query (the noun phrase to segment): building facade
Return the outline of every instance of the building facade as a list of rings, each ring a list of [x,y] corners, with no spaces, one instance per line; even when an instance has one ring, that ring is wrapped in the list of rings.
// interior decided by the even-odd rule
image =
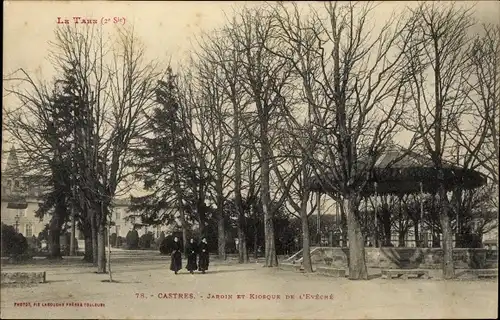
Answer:
[[[19,169],[19,163],[15,148],[11,148],[10,150],[2,153],[1,199],[1,209],[0,214],[1,222],[7,225],[12,226],[25,237],[29,237],[36,236],[45,229],[46,225],[50,223],[50,215],[46,215],[43,219],[36,217],[36,213],[41,203],[41,198],[44,192],[49,189],[40,186],[35,183],[33,177]],[[111,220],[113,224],[110,231],[118,236],[125,237],[129,231],[134,229],[138,231],[139,236],[151,231],[156,238],[162,231],[168,231],[167,226],[155,226],[155,227],[144,225],[140,219],[132,217],[129,208],[130,203],[128,199],[115,199],[113,203],[112,215]],[[79,250],[83,249],[84,241],[83,233],[78,230],[76,236],[79,241]]]

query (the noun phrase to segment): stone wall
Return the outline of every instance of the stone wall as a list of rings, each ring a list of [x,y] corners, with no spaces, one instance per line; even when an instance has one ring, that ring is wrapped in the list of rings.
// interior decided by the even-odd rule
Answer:
[[[23,283],[27,284],[28,283],[42,283],[46,282],[46,273],[42,271],[43,272],[1,272],[1,284]]]
[[[415,268],[436,269],[442,267],[443,250],[440,248],[405,248],[391,247],[375,248],[369,247],[365,249],[367,267],[378,268]],[[463,269],[479,269],[496,267],[498,250],[477,249],[463,248],[455,248],[453,254],[456,268]],[[330,265],[334,267],[341,268],[347,267],[349,250],[348,248],[330,247],[323,247],[313,251],[311,257],[313,264]]]

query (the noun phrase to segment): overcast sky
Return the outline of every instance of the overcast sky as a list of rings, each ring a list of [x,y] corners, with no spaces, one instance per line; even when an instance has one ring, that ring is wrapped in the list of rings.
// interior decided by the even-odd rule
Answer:
[[[49,80],[54,76],[54,71],[46,57],[49,50],[49,43],[54,37],[54,29],[60,27],[57,23],[58,17],[72,21],[73,17],[96,19],[100,23],[103,18],[112,19],[116,17],[125,19],[125,24],[134,26],[135,32],[145,45],[148,58],[175,62],[182,60],[191,49],[193,38],[203,30],[208,32],[222,25],[225,19],[225,11],[229,16],[234,7],[245,5],[244,2],[207,2],[185,1],[145,2],[75,1],[16,1],[14,2],[4,2],[4,65],[4,77],[18,68],[23,68],[31,73],[35,72],[38,78]],[[481,1],[475,3],[476,19],[484,23],[498,22],[500,14],[500,1]],[[417,2],[390,1],[382,3],[376,8],[374,16],[377,23],[383,23],[393,10],[402,10],[406,5],[415,6]],[[113,32],[114,25],[110,23],[102,26],[105,31]],[[2,102],[6,105],[15,104],[15,100],[9,97]],[[298,2],[302,6],[308,6],[308,2]],[[250,6],[259,4],[253,2],[246,4]],[[464,4],[473,4],[473,2],[460,2]],[[316,5],[322,5],[317,2],[312,2]]]
[[[125,19],[125,24],[133,26],[137,35],[145,45],[147,58],[158,59],[166,64],[171,61],[174,66],[189,54],[193,46],[193,40],[202,31],[209,32],[225,23],[225,12],[229,16],[235,7],[246,5],[250,6],[260,4],[256,2],[213,2],[181,1],[149,2],[71,1],[15,1],[13,2],[4,2],[4,57],[3,63],[4,77],[19,68],[23,68],[40,79],[49,80],[54,76],[54,71],[47,58],[50,41],[54,39],[54,29],[60,27],[57,23],[58,17],[72,21],[73,17],[83,17],[100,21],[104,18],[112,19],[116,17]],[[498,22],[500,14],[500,2],[494,1],[464,2],[459,3],[466,5],[475,4],[476,18],[481,22]],[[376,24],[383,24],[393,11],[400,11],[406,6],[416,6],[419,2],[387,1],[378,3],[373,15]],[[17,101],[8,96],[3,102],[5,106],[15,105]],[[113,33],[115,26],[111,23],[102,26],[103,30]],[[311,4],[322,6],[321,2],[299,2],[299,6],[307,6]]]
[[[31,71],[42,70],[44,77],[51,76],[52,69],[46,60],[47,52],[49,48],[48,41],[53,39],[53,30],[58,27],[57,22],[58,17],[70,19],[75,16],[87,17],[95,19],[119,17],[126,19],[126,24],[133,24],[137,34],[145,44],[147,49],[147,54],[153,58],[172,57],[172,61],[178,61],[191,47],[191,40],[202,30],[209,31],[224,23],[224,11],[230,14],[233,7],[246,4],[243,2],[213,2],[181,1],[150,2],[70,1],[16,1],[14,2],[4,2],[4,74],[21,67]],[[486,22],[498,21],[500,14],[500,6],[498,1],[485,1],[476,3],[477,19]],[[397,1],[383,3],[377,7],[376,12],[377,21],[383,22],[390,12],[404,7],[408,3]],[[113,31],[113,24],[107,24],[102,27]],[[299,2],[303,6],[307,6],[308,2]],[[257,3],[247,3],[247,5],[254,5]]]
[[[4,77],[19,68],[23,68],[31,74],[35,73],[37,79],[50,80],[55,74],[47,58],[50,47],[48,42],[54,39],[54,29],[60,27],[57,23],[58,17],[72,21],[73,17],[83,17],[96,20],[100,23],[103,18],[112,19],[116,17],[125,19],[125,24],[134,27],[136,35],[141,39],[146,48],[146,57],[163,61],[166,65],[170,60],[174,67],[187,56],[193,47],[193,39],[203,31],[209,32],[225,23],[225,13],[230,16],[235,7],[246,5],[251,6],[260,4],[258,2],[186,1],[142,2],[78,1],[13,1],[4,3],[4,54],[3,63]],[[475,17],[480,22],[490,23],[499,22],[500,12],[500,1],[463,2],[458,3],[465,5],[475,4]],[[419,2],[387,1],[379,3],[372,15],[374,23],[383,25],[392,12],[402,10],[406,6],[416,6]],[[13,106],[18,102],[9,96],[2,101],[6,107]],[[115,25],[111,23],[101,26],[104,30],[114,34]],[[299,2],[299,6],[306,7],[310,4],[322,6],[322,2]]]

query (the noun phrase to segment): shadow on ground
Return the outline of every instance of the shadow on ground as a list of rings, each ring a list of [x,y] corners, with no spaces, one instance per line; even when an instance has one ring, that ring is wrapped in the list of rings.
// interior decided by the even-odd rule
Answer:
[[[245,269],[234,269],[220,270],[216,270],[210,271],[210,270],[206,272],[207,274],[216,273],[228,273],[239,272],[255,270],[254,268],[247,268]]]
[[[53,283],[68,282],[67,280],[47,280],[43,283],[49,283],[47,284]]]
[[[181,272],[177,274],[178,276],[181,275],[205,275],[223,273],[229,273],[240,272],[256,270],[253,268],[248,268],[246,269],[236,269],[218,270],[209,270],[205,272],[205,274],[202,273],[198,271],[192,274],[188,272]]]
[[[376,273],[378,274],[374,274],[368,275],[368,280],[371,280],[381,278],[382,274],[380,273]]]

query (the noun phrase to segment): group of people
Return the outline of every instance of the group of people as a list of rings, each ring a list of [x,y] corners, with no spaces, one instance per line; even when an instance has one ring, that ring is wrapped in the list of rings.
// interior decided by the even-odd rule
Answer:
[[[192,274],[197,270],[203,273],[208,269],[209,263],[209,259],[208,246],[206,238],[203,238],[198,246],[192,237],[188,244],[186,252],[187,252],[187,262],[186,269]],[[176,275],[182,268],[182,263],[181,244],[178,237],[174,237],[173,248],[171,258],[171,263],[170,268]]]

